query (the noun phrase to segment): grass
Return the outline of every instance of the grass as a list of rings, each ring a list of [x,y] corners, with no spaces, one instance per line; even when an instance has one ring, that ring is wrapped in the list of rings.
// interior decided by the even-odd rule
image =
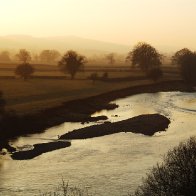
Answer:
[[[14,70],[16,64],[0,64],[0,84],[0,89],[3,93],[7,103],[6,110],[15,110],[19,114],[34,113],[44,109],[53,107],[58,106],[63,102],[76,99],[83,98],[103,93],[136,85],[141,85],[151,83],[151,81],[147,80],[129,81],[113,82],[109,82],[97,81],[93,84],[91,80],[86,79],[94,72],[98,72],[98,76],[102,76],[105,70],[101,71],[98,67],[88,68],[88,71],[84,72],[80,72],[76,74],[76,80],[69,80],[70,76],[66,75],[66,79],[60,78],[65,75],[58,71],[58,67],[54,65],[34,65],[36,69],[34,76],[41,76],[41,78],[34,78],[27,81],[24,81],[20,79],[5,79],[1,78],[1,76],[14,76]],[[143,77],[145,75],[139,70],[131,71],[119,70],[118,66],[115,71],[110,69],[112,68],[108,68],[108,72],[109,78]],[[166,69],[167,73],[165,79],[176,79],[177,76],[172,69],[172,72],[168,72],[169,69]]]
[[[142,81],[132,82],[128,81],[117,83],[108,83],[97,81],[93,84],[91,80],[67,80],[59,79],[61,80],[41,79],[33,79],[25,81],[18,79],[0,79],[0,90],[4,93],[4,97],[7,103],[7,109],[16,110],[16,112],[21,114],[26,113],[36,112],[45,108],[57,106],[66,101],[87,97],[114,90],[124,88],[132,85],[139,84],[143,84],[149,81]]]
[[[83,188],[75,187],[70,186],[68,182],[66,183],[62,178],[62,181],[58,187],[56,187],[54,191],[46,192],[44,193],[40,193],[40,196],[92,196],[92,194],[90,194],[87,188]]]

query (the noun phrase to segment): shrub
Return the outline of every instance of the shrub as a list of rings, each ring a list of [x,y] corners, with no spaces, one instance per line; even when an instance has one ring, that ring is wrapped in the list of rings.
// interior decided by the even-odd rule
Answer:
[[[182,77],[186,82],[196,84],[196,53],[189,50],[190,49],[185,48],[176,52],[172,58],[172,61],[173,63],[178,65],[180,69],[181,75]]]
[[[188,141],[184,143],[180,143],[180,145],[172,150],[168,152],[168,153],[164,158],[163,164],[157,164],[157,166],[153,168],[147,176],[142,185],[138,187],[135,193],[136,196],[196,196],[196,137],[191,137]]]
[[[84,65],[87,61],[85,56],[80,55],[76,52],[71,50],[67,52],[62,58],[59,62],[59,67],[61,72],[66,73],[68,72],[71,76],[71,79],[75,79],[74,78],[77,72],[84,69]]]

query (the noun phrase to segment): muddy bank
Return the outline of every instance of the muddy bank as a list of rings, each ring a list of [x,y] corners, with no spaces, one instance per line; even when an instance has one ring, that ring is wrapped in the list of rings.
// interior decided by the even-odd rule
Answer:
[[[99,125],[95,125],[71,131],[61,136],[60,139],[84,139],[103,136],[121,132],[126,132],[139,133],[150,136],[154,135],[156,132],[161,131],[165,131],[165,129],[168,128],[169,123],[170,125],[170,120],[167,118],[159,114],[150,114],[146,115],[142,115],[118,122],[112,123],[107,123]]]
[[[167,128],[170,123],[170,120],[163,116],[158,114],[150,114],[148,115],[142,115],[125,120],[119,122],[111,123],[107,123],[99,125],[96,125],[88,127],[75,130],[61,136],[60,139],[84,139],[103,136],[121,132],[126,132],[139,133],[150,136],[159,131],[163,131]],[[35,147],[31,150],[15,152],[10,156],[15,160],[25,160],[32,159],[44,153],[53,151],[58,149],[65,148],[71,146],[71,142],[65,141],[60,141],[56,142],[52,142],[48,143],[36,144],[32,147]]]
[[[71,146],[71,143],[67,141],[57,141],[59,142],[54,142],[38,144],[35,144],[33,149],[31,150],[15,152],[11,155],[12,159],[17,160],[25,160],[32,159],[44,153],[45,153],[59,149],[65,148]]]
[[[182,81],[169,81],[165,82],[161,82],[148,85],[136,86],[114,91],[91,97],[82,99],[65,102],[61,106],[49,109],[44,110],[38,113],[32,115],[18,116],[13,116],[7,117],[4,121],[0,123],[0,137],[2,141],[7,141],[14,138],[22,135],[31,134],[35,133],[42,132],[48,128],[58,125],[65,122],[85,122],[101,120],[105,120],[108,118],[104,116],[96,117],[91,117],[91,113],[92,114],[103,109],[113,109],[119,106],[115,104],[110,104],[110,102],[116,99],[121,98],[132,95],[142,93],[153,93],[162,91],[175,91],[192,92],[195,90]],[[4,145],[0,144],[0,148],[4,147]]]

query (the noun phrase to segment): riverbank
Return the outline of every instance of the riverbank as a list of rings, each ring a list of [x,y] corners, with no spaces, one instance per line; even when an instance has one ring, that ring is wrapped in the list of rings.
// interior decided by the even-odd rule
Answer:
[[[194,89],[182,81],[165,81],[156,83],[126,88],[105,93],[87,98],[70,101],[64,103],[60,106],[51,109],[47,109],[38,113],[30,115],[20,116],[13,116],[9,117],[0,125],[1,131],[1,140],[4,142],[0,142],[0,148],[5,147],[5,142],[21,135],[36,133],[41,132],[50,127],[58,125],[65,122],[83,122],[96,121],[102,119],[102,120],[107,118],[103,116],[99,117],[91,117],[91,113],[92,114],[103,109],[113,109],[119,106],[115,104],[110,104],[110,102],[116,99],[136,94],[145,93],[154,93],[162,91],[174,91],[193,92]]]
[[[144,134],[144,135],[151,136],[155,134],[156,132],[161,131],[165,131],[168,127],[170,123],[169,119],[159,114],[149,114],[147,115],[141,115],[131,118],[117,122],[111,123],[106,123],[98,125],[95,125],[71,131],[61,136],[57,142],[54,142],[38,144],[33,145],[33,149],[32,149],[25,151],[21,151],[15,152],[10,156],[15,160],[27,160],[32,159],[44,153],[71,146],[71,142],[66,140],[82,139],[86,139],[95,137],[99,137],[112,134],[123,132],[128,132]]]

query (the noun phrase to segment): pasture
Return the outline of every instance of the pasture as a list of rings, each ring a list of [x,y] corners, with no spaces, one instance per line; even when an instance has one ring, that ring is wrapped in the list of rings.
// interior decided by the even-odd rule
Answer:
[[[69,74],[64,74],[59,71],[57,66],[53,65],[32,65],[36,68],[33,76],[34,77],[26,81],[19,78],[15,78],[14,70],[17,64],[12,64],[8,65],[0,64],[0,88],[6,101],[6,110],[14,110],[18,114],[34,113],[49,108],[61,105],[63,102],[71,100],[83,98],[115,90],[137,85],[146,84],[152,83],[152,81],[145,78],[145,74],[138,69],[134,70],[129,67],[110,66],[110,67],[105,66],[99,67],[87,66],[83,72],[77,72],[75,80],[70,80]],[[179,74],[175,69],[171,69],[165,68],[165,75],[163,80],[168,80],[179,79]],[[88,79],[90,75],[96,71],[99,77],[103,76],[103,73],[107,72],[111,81],[103,81],[99,80],[94,82]]]

